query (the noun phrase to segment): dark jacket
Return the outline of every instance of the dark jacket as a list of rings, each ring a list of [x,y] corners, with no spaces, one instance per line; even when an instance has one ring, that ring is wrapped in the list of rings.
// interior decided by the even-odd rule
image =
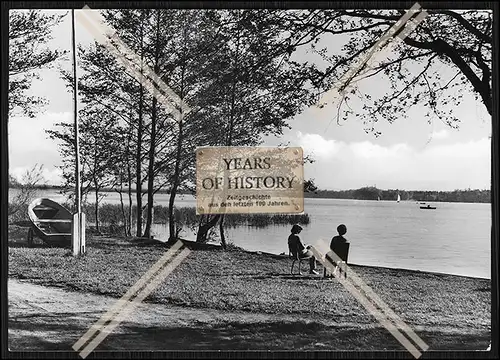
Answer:
[[[290,234],[288,238],[288,242],[289,248],[296,249],[298,250],[300,256],[304,251],[305,247],[297,234]]]
[[[333,251],[335,251],[335,248],[337,244],[343,244],[348,242],[347,239],[340,235],[337,235],[332,238],[330,245],[330,249]]]
[[[330,246],[331,251],[325,255],[330,260],[335,264],[337,262],[338,258],[338,250],[337,246],[341,244],[345,244],[348,243],[347,239],[345,238],[341,235],[338,235],[333,237],[331,241]],[[348,259],[343,259],[346,260]]]

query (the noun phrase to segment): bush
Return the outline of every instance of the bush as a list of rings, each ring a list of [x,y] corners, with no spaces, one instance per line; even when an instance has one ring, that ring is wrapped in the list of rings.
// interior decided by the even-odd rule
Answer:
[[[13,176],[9,175],[9,187],[11,186],[17,190],[11,202],[8,203],[8,219],[10,223],[29,220],[27,209],[29,205],[38,195],[38,189],[37,187],[43,179],[43,164],[40,165],[36,164],[33,167],[25,172],[22,177],[21,182],[18,182]]]

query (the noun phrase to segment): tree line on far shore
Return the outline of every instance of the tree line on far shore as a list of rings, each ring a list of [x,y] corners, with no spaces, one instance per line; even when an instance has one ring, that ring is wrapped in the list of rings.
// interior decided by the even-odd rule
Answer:
[[[356,189],[342,190],[322,190],[317,188],[314,184],[313,180],[306,180],[304,184],[304,197],[309,198],[353,199],[358,200],[396,200],[399,193],[402,201],[415,201],[452,202],[475,203],[491,203],[491,191],[488,189],[456,189],[452,191],[407,190],[395,189],[379,189],[375,187],[364,187]],[[64,186],[41,184],[36,184],[31,187],[40,190],[49,190],[60,191],[64,189]],[[9,188],[18,189],[27,187],[11,176],[9,177]],[[178,194],[194,195],[193,192],[179,192]],[[100,190],[103,192],[113,192],[113,188]],[[168,194],[167,190],[158,192]]]
[[[452,191],[413,191],[394,189],[383,190],[375,187],[362,187],[364,188],[345,190],[320,190],[310,191],[305,194],[306,197],[317,198],[349,199],[364,200],[397,200],[398,193],[402,201],[417,201],[424,202],[428,201],[437,202],[452,202],[475,203],[491,203],[491,192],[487,189],[465,189],[461,190],[457,189]]]

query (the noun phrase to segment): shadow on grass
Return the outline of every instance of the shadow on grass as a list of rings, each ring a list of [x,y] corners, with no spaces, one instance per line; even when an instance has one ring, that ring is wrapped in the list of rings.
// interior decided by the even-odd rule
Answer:
[[[367,329],[349,327],[329,326],[315,321],[299,320],[283,321],[275,321],[250,323],[234,321],[211,323],[196,322],[187,326],[150,326],[129,322],[122,322],[95,350],[135,350],[139,351],[204,350],[248,350],[349,351],[405,351],[404,347],[384,328],[380,327]],[[9,349],[14,350],[61,350],[72,351],[71,347],[88,329],[101,314],[94,312],[50,315],[31,314],[9,318]],[[429,350],[485,350],[490,343],[490,331],[472,334],[455,334],[424,331],[417,334],[430,346]]]
[[[265,275],[253,276],[254,279],[273,279],[278,278],[276,279],[295,280],[327,280],[321,276],[306,274],[308,275],[302,275],[280,274],[267,274]]]
[[[321,276],[311,274],[293,275],[286,273],[273,273],[263,274],[260,272],[255,272],[256,273],[233,274],[235,273],[223,274],[218,273],[214,274],[206,274],[206,276],[211,276],[219,278],[225,278],[223,277],[234,278],[246,278],[258,280],[274,279],[279,280],[281,279],[286,280],[317,280],[315,281],[322,280],[329,280]]]
[[[10,351],[20,351],[61,350],[73,352],[72,346],[88,329],[91,325],[91,321],[100,317],[102,312],[57,313],[57,315],[46,314],[37,313],[33,314],[28,314],[17,316],[9,314],[8,329],[9,334],[8,339],[8,343]]]
[[[127,334],[113,334],[101,345],[100,350],[147,350],[151,349],[168,351],[173,350],[261,350],[328,351],[407,351],[385,328],[377,328],[367,330],[326,326],[320,323],[299,321],[287,322],[279,322],[253,323],[252,324],[233,322],[211,326],[206,324],[188,327],[141,327],[128,324],[123,326]],[[465,334],[461,335],[432,332],[425,332],[420,334],[423,340],[430,346],[430,350],[461,350],[461,351],[486,349],[489,343],[489,334],[477,335]]]
[[[26,229],[26,234],[25,232],[24,237],[22,236],[11,237],[9,234],[8,243],[8,247],[11,248],[47,248],[52,247],[45,243],[40,239],[38,237],[34,236],[33,241],[33,243],[30,247],[28,244],[27,235],[28,229]]]
[[[55,244],[49,244],[44,242],[40,237],[33,233],[33,243],[30,247],[28,244],[28,230],[32,227],[31,223],[17,222],[19,223],[9,225],[8,234],[8,247],[11,248],[61,248],[64,246],[59,246]]]
[[[8,241],[8,247],[11,248],[47,248],[51,247],[43,243],[39,243],[37,242],[32,245],[33,246],[28,246],[27,241],[24,242],[24,243],[20,241]]]

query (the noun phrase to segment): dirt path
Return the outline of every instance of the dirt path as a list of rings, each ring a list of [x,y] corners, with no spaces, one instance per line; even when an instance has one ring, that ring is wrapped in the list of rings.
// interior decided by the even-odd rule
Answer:
[[[116,350],[274,350],[385,350],[404,350],[397,341],[375,322],[371,325],[348,323],[340,323],[334,319],[306,319],[298,315],[277,314],[258,314],[246,312],[233,312],[210,309],[202,309],[142,303],[98,346],[97,351]],[[37,285],[9,278],[8,287],[9,315],[9,349],[13,351],[60,350],[73,351],[71,346],[118,300],[107,296],[82,293]],[[462,336],[449,329],[426,329],[419,334],[434,348],[447,348],[451,344],[463,342]],[[485,349],[487,344],[483,334],[473,341],[469,333],[468,341],[471,347]]]
[[[151,349],[178,350],[185,346],[208,349],[222,347],[227,340],[234,344],[235,339],[241,338],[242,342],[237,348],[246,348],[246,343],[250,344],[251,328],[258,324],[279,324],[291,326],[295,324],[316,324],[312,319],[305,322],[300,316],[259,314],[244,312],[230,312],[211,309],[200,309],[142,303],[113,331],[98,349],[119,349],[140,350]],[[41,286],[17,280],[9,279],[8,286],[9,308],[9,350],[45,349],[68,350],[108,309],[116,303],[117,299],[101,295],[88,294]],[[356,324],[339,324],[333,320],[321,322],[326,326],[342,327],[342,329],[359,328]],[[176,348],[169,348],[167,344],[177,337]],[[193,336],[197,336],[197,341],[193,342]],[[259,344],[252,343],[252,347]]]

